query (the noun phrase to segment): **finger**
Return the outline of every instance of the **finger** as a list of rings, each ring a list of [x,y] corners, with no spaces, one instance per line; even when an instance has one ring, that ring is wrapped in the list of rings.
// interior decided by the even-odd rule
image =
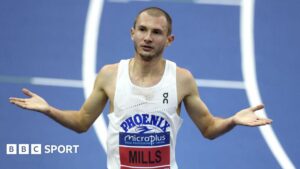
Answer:
[[[26,104],[24,101],[20,100],[12,100],[11,103],[16,105],[17,106],[18,106],[22,108],[24,108]]]
[[[29,105],[27,101],[26,103],[26,100],[24,101],[16,101],[10,102],[13,104],[23,109],[34,110],[32,106],[30,104]]]
[[[18,102],[25,102],[25,99],[20,98],[10,97],[9,100],[11,103]]]
[[[256,111],[260,110],[264,108],[264,105],[261,104],[250,108],[251,110],[255,112]]]
[[[35,94],[26,88],[23,88],[22,91],[24,94],[30,97],[31,97]]]
[[[16,103],[15,105],[19,107],[24,109],[28,109],[28,107],[26,103]]]
[[[263,120],[258,120],[251,122],[247,123],[250,125],[248,126],[254,126],[252,127],[259,126],[270,124],[272,123],[272,120],[268,119],[261,119]]]
[[[272,119],[261,117],[257,116],[257,120],[261,120],[272,121]]]
[[[11,100],[10,103],[18,105],[20,104],[24,104],[25,102],[24,101],[16,100]]]
[[[264,120],[267,124],[271,124],[273,121],[270,119],[264,119]]]

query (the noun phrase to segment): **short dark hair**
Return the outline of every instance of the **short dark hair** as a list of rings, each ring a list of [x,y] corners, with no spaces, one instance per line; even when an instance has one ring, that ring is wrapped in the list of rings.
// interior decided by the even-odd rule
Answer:
[[[157,17],[162,15],[166,18],[168,25],[168,30],[167,34],[170,35],[172,32],[172,19],[170,15],[164,10],[160,8],[156,7],[150,7],[146,8],[140,11],[136,17],[134,23],[133,27],[135,28],[137,20],[141,13],[146,12],[148,12],[146,13],[152,16],[157,16]]]

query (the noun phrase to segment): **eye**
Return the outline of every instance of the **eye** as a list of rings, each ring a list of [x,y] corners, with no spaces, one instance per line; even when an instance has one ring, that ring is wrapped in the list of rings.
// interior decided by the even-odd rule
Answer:
[[[158,29],[154,29],[153,32],[153,33],[158,35],[162,34],[162,31]]]
[[[138,28],[138,30],[143,32],[146,31],[146,28],[141,26],[141,27]]]

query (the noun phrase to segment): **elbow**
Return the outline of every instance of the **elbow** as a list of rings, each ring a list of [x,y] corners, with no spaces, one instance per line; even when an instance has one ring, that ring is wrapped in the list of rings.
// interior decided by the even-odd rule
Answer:
[[[214,140],[218,137],[209,136],[205,136],[206,139],[210,140]]]
[[[210,131],[208,126],[206,129],[202,131],[202,133],[203,137],[209,140],[213,140],[217,138],[218,136],[216,133],[211,130]]]
[[[81,127],[77,127],[77,128],[73,130],[79,134],[81,134],[87,132],[90,126],[79,126]]]
[[[217,138],[217,136],[207,133],[203,133],[204,138],[208,139],[209,140],[213,140]]]
[[[87,132],[87,129],[76,129],[75,132],[79,134],[81,134]]]
[[[215,125],[215,121],[216,122],[214,117],[212,117],[209,124],[202,130],[202,133],[205,138],[209,140],[213,140],[217,138],[220,134],[216,129]]]
[[[74,122],[74,131],[78,133],[79,134],[81,134],[87,132],[90,127],[92,124],[93,123],[91,123],[82,116],[79,116],[77,120],[75,124]]]

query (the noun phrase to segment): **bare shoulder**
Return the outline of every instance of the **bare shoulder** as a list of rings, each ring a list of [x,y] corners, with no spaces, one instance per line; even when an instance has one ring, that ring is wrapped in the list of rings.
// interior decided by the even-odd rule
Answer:
[[[178,67],[177,68],[176,72],[177,74],[177,81],[179,84],[183,84],[188,85],[185,83],[190,83],[195,81],[193,76],[191,72],[188,70],[184,68]]]
[[[192,93],[197,93],[197,87],[196,82],[191,72],[188,70],[184,68],[177,67],[176,73],[178,74],[176,75],[177,81],[177,86],[178,96],[180,100],[182,100],[188,96],[194,94]]]
[[[102,67],[99,72],[98,75],[101,76],[111,76],[115,74],[117,74],[118,67],[118,63],[114,63],[116,64],[108,64]]]
[[[100,87],[100,86],[103,87],[107,86],[112,85],[112,84],[115,80],[117,75],[118,69],[118,63],[114,63],[116,64],[108,64],[102,67],[98,73],[95,84]]]

